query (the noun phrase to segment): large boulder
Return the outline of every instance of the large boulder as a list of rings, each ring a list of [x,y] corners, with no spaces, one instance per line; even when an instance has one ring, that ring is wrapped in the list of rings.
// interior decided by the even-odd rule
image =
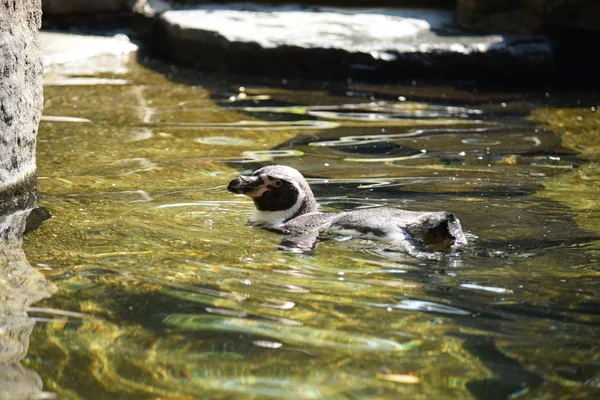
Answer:
[[[409,7],[432,8],[442,8],[453,9],[457,0],[295,0],[288,3],[308,5],[334,6],[355,7]],[[181,0],[170,0],[169,2],[175,5],[179,5],[183,4],[190,5],[194,5],[210,3],[239,3],[240,0]],[[259,0],[254,3],[276,4],[277,2],[265,0]]]
[[[193,9],[170,10],[161,15],[155,43],[159,52],[175,60],[218,71],[289,77],[306,77],[324,79],[386,79],[397,80],[419,78],[461,79],[491,81],[530,82],[550,77],[554,71],[553,49],[549,40],[543,36],[530,34],[489,34],[473,35],[460,30],[456,25],[453,12],[445,10],[408,9],[306,8],[296,6],[228,5],[199,6]]]
[[[35,178],[36,165],[35,160],[36,137],[43,104],[42,81],[43,64],[38,37],[38,30],[41,25],[41,0],[3,0],[0,4],[0,174],[0,215],[10,209],[19,208],[25,205],[31,206],[34,202]]]

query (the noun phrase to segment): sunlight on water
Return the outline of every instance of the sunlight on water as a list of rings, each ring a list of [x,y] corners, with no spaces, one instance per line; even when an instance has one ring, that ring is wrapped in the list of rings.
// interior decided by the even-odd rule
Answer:
[[[597,170],[549,127],[529,119],[530,111],[544,107],[544,93],[517,94],[459,88],[389,85],[259,82],[233,77],[205,77],[183,69],[174,76],[168,66],[152,61],[142,66],[131,60],[128,73],[114,77],[105,74],[83,86],[76,76],[45,87],[45,112],[38,138],[39,204],[53,216],[26,236],[24,247],[28,262],[59,290],[27,311],[35,323],[24,365],[39,375],[47,392],[61,398],[171,398],[409,399],[416,398],[517,398],[526,392],[538,398],[590,398],[598,394],[598,256]],[[274,162],[289,165],[304,172],[324,211],[390,206],[425,211],[451,210],[460,218],[471,244],[444,254],[440,262],[420,260],[377,242],[325,236],[313,256],[277,251],[282,236],[246,225],[254,206],[249,199],[226,192],[226,184],[233,178]]]

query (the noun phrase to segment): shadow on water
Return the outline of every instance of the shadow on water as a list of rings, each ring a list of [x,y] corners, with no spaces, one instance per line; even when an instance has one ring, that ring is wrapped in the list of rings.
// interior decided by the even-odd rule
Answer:
[[[487,379],[479,381],[471,381],[466,385],[470,392],[477,398],[482,399],[499,400],[513,397],[517,397],[523,394],[535,389],[543,383],[543,379],[540,375],[530,372],[521,365],[514,359],[506,356],[497,348],[493,339],[483,336],[473,336],[465,335],[460,338],[464,340],[464,344],[465,349],[478,358],[494,375],[494,379]]]

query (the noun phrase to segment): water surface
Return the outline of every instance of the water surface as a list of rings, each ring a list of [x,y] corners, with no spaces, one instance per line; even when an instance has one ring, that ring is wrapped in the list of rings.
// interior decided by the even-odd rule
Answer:
[[[24,249],[29,262],[59,289],[28,312],[36,321],[24,365],[42,377],[45,393],[66,399],[164,398],[423,399],[588,398],[600,396],[598,174],[595,168],[595,135],[577,141],[576,135],[596,131],[600,122],[594,92],[567,93],[539,91],[484,90],[470,86],[459,86],[334,84],[201,75],[153,61],[130,61],[125,75],[57,76],[45,88],[45,117],[38,136],[39,202],[53,217],[25,237]],[[300,169],[308,178],[324,210],[345,210],[386,205],[414,210],[452,210],[458,215],[471,241],[465,249],[450,252],[439,262],[418,260],[374,242],[335,237],[320,244],[314,257],[276,251],[281,236],[245,225],[254,207],[249,200],[226,192],[226,184],[237,175],[274,162]]]

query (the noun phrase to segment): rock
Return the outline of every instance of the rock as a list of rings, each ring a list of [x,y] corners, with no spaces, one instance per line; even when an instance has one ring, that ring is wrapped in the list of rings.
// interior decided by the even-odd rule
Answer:
[[[597,43],[600,38],[600,3],[596,0],[458,0],[457,7],[457,22],[462,28],[482,32],[498,31],[511,32],[533,32],[540,31],[549,36],[554,44],[556,77],[555,81],[561,81],[568,84],[581,83],[588,85],[592,82],[596,83],[600,81],[595,64],[589,62],[590,43]]]
[[[92,75],[100,73],[111,73],[116,74],[126,72],[126,65],[130,54],[138,50],[138,46],[130,41],[126,35],[120,34],[112,36],[81,35],[69,33],[50,32],[42,31],[40,35],[41,47],[44,55],[45,75],[49,75],[57,69],[63,70],[73,75]]]
[[[35,200],[35,157],[36,137],[43,104],[42,81],[42,57],[37,34],[41,24],[41,5],[39,0],[5,0],[0,3],[0,35],[2,42],[0,49],[0,115],[0,216],[8,210],[32,205]]]
[[[151,40],[156,22],[156,16],[169,8],[169,4],[164,0],[43,0],[43,28],[47,30],[60,31],[74,31],[81,33],[99,34],[97,32],[126,32],[134,35],[143,40]]]
[[[431,8],[442,8],[453,9],[456,3],[456,0],[296,0],[289,3],[301,4],[311,6],[317,5],[332,6],[357,7],[408,7]],[[183,4],[194,5],[210,3],[223,3],[227,1],[196,0],[171,0],[171,3],[176,4]],[[264,3],[269,3],[269,1],[261,1]],[[271,1],[272,5],[275,2]]]
[[[155,43],[158,51],[175,60],[225,72],[327,79],[345,79],[350,78],[400,80],[419,78],[433,78],[493,81],[534,81],[546,78],[554,73],[553,47],[545,36],[529,34],[509,34],[471,35],[457,28],[452,11],[413,9],[372,9],[302,8],[295,6],[270,7],[255,5],[225,5],[207,5],[192,9],[167,11],[161,15]]]
[[[135,10],[142,10],[148,0],[42,0],[42,7],[45,15],[87,14],[124,12],[131,12]]]
[[[600,3],[596,0],[546,0],[544,3],[544,21],[548,26],[557,27],[565,27],[582,30],[591,30],[600,32]]]
[[[505,31],[528,32],[539,31],[542,25],[543,4],[545,0],[458,0],[456,12],[457,16],[457,23],[463,28],[479,32]]]
[[[529,32],[544,30],[555,30],[561,27],[582,30],[593,30],[600,31],[600,2],[592,0],[461,0],[457,1],[457,21],[460,26],[466,29],[482,32],[498,31]]]

